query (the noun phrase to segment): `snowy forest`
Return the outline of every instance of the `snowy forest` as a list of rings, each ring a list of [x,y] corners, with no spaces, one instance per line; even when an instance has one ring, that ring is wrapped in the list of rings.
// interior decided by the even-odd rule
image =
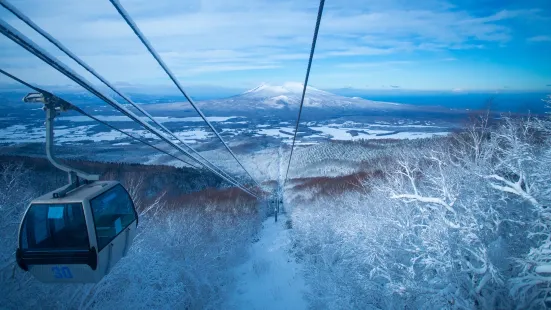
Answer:
[[[259,226],[263,208],[258,208],[256,200],[234,188],[219,188],[220,180],[208,172],[164,166],[153,166],[86,162],[74,163],[76,167],[102,172],[102,179],[119,179],[128,190],[139,213],[139,232],[128,256],[121,261],[113,271],[98,284],[72,284],[50,285],[40,283],[27,272],[20,270],[15,263],[14,251],[17,244],[17,230],[24,211],[31,199],[66,183],[66,174],[50,166],[47,160],[21,157],[1,157],[0,186],[0,225],[2,237],[0,247],[0,309],[114,309],[118,308],[191,309],[211,309],[220,308],[222,300],[226,295],[230,280],[226,267],[238,264],[244,257],[246,248]]]
[[[389,148],[380,149],[367,163],[364,175],[357,175],[332,185],[310,183],[308,191],[296,191],[286,198],[295,206],[291,213],[296,257],[306,263],[305,275],[312,290],[309,299],[314,309],[543,309],[551,306],[551,213],[548,207],[551,199],[551,122],[549,118],[501,116],[498,120],[492,120],[487,112],[474,117],[465,130],[450,137],[415,141],[402,141]]]
[[[305,298],[311,309],[541,309],[551,306],[551,189],[551,119],[544,116],[494,114],[489,111],[472,115],[464,129],[448,136],[414,140],[393,140],[330,142],[303,148],[293,160],[294,171],[283,190],[287,229],[293,242],[288,258],[303,265],[302,274],[306,282]],[[66,176],[48,167],[45,160],[19,157],[1,159],[0,184],[0,273],[0,304],[5,308],[84,309],[145,308],[164,309],[222,309],[235,284],[234,276],[229,270],[247,259],[249,246],[255,243],[263,222],[271,213],[264,202],[257,201],[233,188],[222,188],[215,176],[185,168],[82,162],[81,166],[101,170],[104,178],[120,178],[136,203],[140,215],[139,234],[129,254],[99,284],[43,285],[17,267],[14,261],[18,223],[30,199],[63,184]],[[362,169],[339,168],[339,159],[355,158]],[[300,168],[307,163],[318,167],[315,173]]]
[[[252,310],[447,309],[452,310],[551,309],[551,1],[370,0],[334,1],[317,0],[81,1],[0,0],[0,310],[38,309],[87,310],[119,309]]]

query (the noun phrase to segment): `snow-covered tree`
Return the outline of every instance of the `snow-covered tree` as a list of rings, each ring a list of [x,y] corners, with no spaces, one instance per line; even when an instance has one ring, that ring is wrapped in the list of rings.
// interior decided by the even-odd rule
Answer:
[[[328,309],[373,308],[474,309],[541,308],[551,300],[550,217],[548,209],[551,197],[549,182],[551,175],[550,127],[548,121],[538,117],[503,116],[490,122],[491,113],[484,113],[463,132],[447,138],[400,142],[375,151],[364,144],[347,145],[349,153],[373,152],[362,164],[364,179],[360,187],[346,186],[342,194],[319,191],[328,185],[309,183],[308,178],[292,184],[285,195],[295,204],[292,214],[296,254],[307,266],[306,274],[312,289],[310,297],[315,308]],[[351,179],[347,176],[349,164],[341,176],[317,178],[320,183]],[[327,161],[321,151],[312,162]],[[301,164],[308,167],[308,157]]]
[[[1,281],[6,281],[13,272],[14,262],[15,262],[14,253],[16,247],[17,237],[17,233],[20,219],[33,193],[30,187],[29,170],[21,163],[6,162],[0,164],[0,234],[3,236],[0,239],[0,271]]]
[[[57,175],[29,169],[15,163],[3,164],[0,173],[0,232],[1,252],[0,304],[7,309],[34,308],[59,309],[114,309],[119,308],[218,309],[231,289],[233,281],[232,268],[245,259],[247,247],[260,225],[261,215],[254,201],[230,189],[210,190],[197,192],[152,190],[161,186],[151,186],[152,178],[140,178],[140,174],[146,174],[160,167],[136,167],[119,165],[117,173],[124,170],[118,177],[137,203],[140,219],[137,236],[128,254],[97,284],[46,285],[38,282],[30,274],[19,269],[15,264],[14,253],[17,237],[17,229],[23,212],[29,200],[57,186]],[[185,188],[203,187],[206,180],[198,178],[200,185],[194,184],[195,180],[188,175],[170,176],[170,169],[164,177],[187,184]],[[141,173],[132,173],[140,168]],[[62,178],[59,182],[65,182],[67,178]]]
[[[543,138],[538,139],[538,149],[530,153],[525,145],[509,144],[511,151],[507,149],[503,152],[506,170],[516,174],[513,180],[501,181],[505,184],[504,189],[497,186],[497,190],[510,195],[504,199],[516,198],[525,201],[525,206],[530,212],[532,216],[528,233],[528,238],[532,245],[528,253],[515,260],[519,273],[510,280],[510,293],[519,303],[519,308],[541,309],[551,307],[551,212],[549,208],[551,201],[551,189],[549,182],[551,175],[551,138],[549,134],[551,130],[551,123],[547,120],[521,125],[521,131],[506,130],[500,135],[507,135],[506,141],[510,141],[513,134],[524,136],[528,130],[538,133],[544,132]],[[521,148],[520,152],[517,148]]]

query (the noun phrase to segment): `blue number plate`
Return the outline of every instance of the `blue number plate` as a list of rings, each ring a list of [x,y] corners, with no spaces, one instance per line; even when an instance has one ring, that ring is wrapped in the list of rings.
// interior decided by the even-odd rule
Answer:
[[[61,267],[55,266],[57,267],[52,267],[52,271],[56,279],[72,279],[73,277],[71,270],[67,267],[65,266]]]

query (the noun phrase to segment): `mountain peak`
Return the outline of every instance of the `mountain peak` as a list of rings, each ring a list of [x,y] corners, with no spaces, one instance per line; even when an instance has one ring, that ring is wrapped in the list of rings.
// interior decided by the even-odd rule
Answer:
[[[286,82],[279,85],[275,85],[267,83],[263,83],[241,94],[224,99],[209,100],[199,104],[212,110],[229,111],[250,111],[277,110],[286,110],[299,108],[302,97],[303,84],[299,82]],[[405,106],[398,104],[372,101],[359,98],[350,98],[337,95],[308,86],[303,104],[304,107],[309,108],[325,109],[334,113],[348,109],[367,109],[380,111],[384,111],[400,109]]]
[[[297,82],[286,82],[281,85],[272,85],[267,83],[263,83],[258,86],[247,91],[242,94],[258,95],[271,96],[275,96],[285,94],[301,94],[303,89],[303,83]],[[307,88],[307,92],[314,92],[325,93],[318,89],[308,86]]]

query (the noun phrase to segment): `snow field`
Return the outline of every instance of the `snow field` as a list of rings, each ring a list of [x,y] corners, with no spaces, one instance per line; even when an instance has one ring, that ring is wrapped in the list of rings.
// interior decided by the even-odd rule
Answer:
[[[279,221],[275,223],[273,218],[269,218],[264,221],[262,230],[258,241],[252,245],[249,253],[250,257],[245,263],[235,269],[235,276],[238,280],[235,290],[228,301],[227,309],[275,310],[288,309],[307,309],[308,305],[304,297],[307,288],[302,275],[302,266],[298,264],[289,252],[291,245],[291,236],[292,230],[284,228],[287,217],[283,214],[279,214]]]

